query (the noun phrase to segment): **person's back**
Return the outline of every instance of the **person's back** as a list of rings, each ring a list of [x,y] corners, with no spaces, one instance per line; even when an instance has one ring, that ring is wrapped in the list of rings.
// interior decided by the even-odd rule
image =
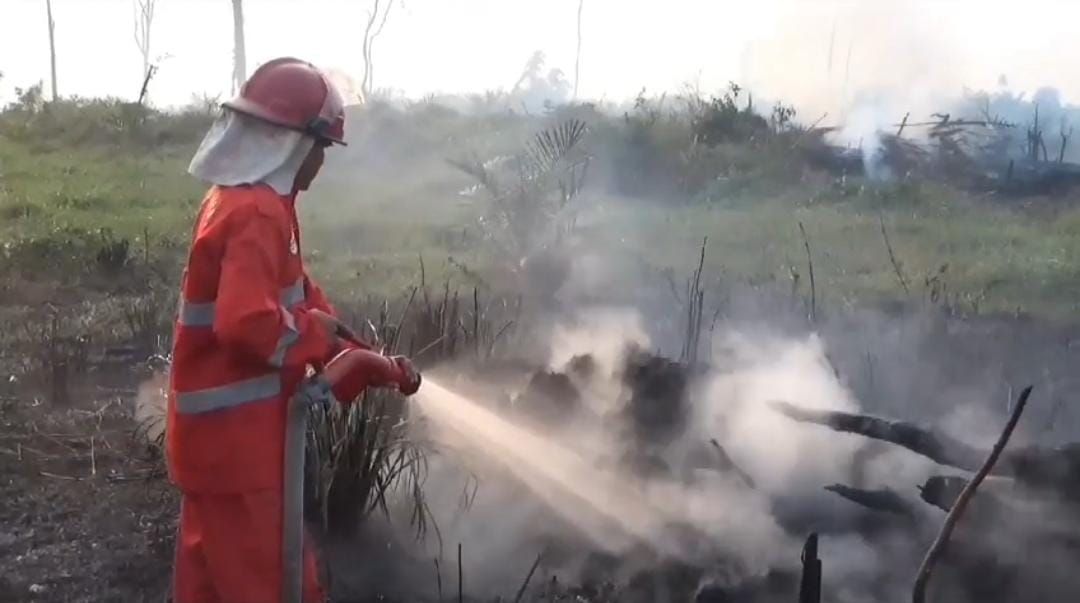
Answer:
[[[234,492],[262,488],[281,488],[281,462],[285,423],[285,397],[302,378],[305,366],[326,360],[332,337],[320,328],[279,328],[282,309],[294,313],[311,308],[306,301],[304,272],[299,253],[289,253],[293,227],[287,200],[265,185],[212,187],[201,206],[182,284],[182,293],[174,340],[168,446],[169,472],[180,488],[219,492]],[[254,253],[243,256],[267,265],[264,270],[249,270],[250,260],[231,264],[222,261],[224,257],[235,258],[237,247],[248,247]],[[284,350],[292,357],[274,357]],[[284,340],[289,348],[278,346]]]
[[[323,392],[321,402],[329,403],[337,393],[346,404],[365,386],[396,386],[405,393],[415,392],[420,378],[406,359],[382,357],[358,341],[344,341],[339,336],[349,332],[304,269],[294,203],[297,192],[305,190],[321,169],[324,148],[333,142],[343,144],[344,114],[340,97],[318,69],[295,59],[277,59],[259,68],[207,135],[191,163],[190,173],[212,185],[197,214],[182,284],[174,335],[166,431],[166,452],[170,476],[182,493],[173,589],[175,603],[280,602],[283,566],[294,561],[283,558],[282,529],[286,520],[283,499],[285,467],[302,465],[302,458],[286,458],[287,417],[290,401],[302,382],[315,386],[304,390]],[[322,600],[310,547],[304,556],[304,600]]]

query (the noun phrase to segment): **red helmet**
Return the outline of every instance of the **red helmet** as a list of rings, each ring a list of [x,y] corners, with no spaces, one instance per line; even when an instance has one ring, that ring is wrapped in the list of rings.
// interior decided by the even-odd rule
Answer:
[[[318,139],[344,145],[344,109],[341,95],[320,70],[311,64],[295,58],[285,57],[272,60],[260,66],[244,84],[237,97],[222,104],[227,108],[279,126],[303,132]]]

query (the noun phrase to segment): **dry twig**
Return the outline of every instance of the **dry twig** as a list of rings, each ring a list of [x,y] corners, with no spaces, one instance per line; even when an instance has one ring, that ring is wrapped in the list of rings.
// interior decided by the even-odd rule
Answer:
[[[79,477],[70,476],[62,475],[44,471],[39,471],[39,475],[50,478],[71,481],[82,481],[83,478]]]
[[[883,238],[889,257],[891,263],[900,285],[906,294],[910,294],[908,285],[890,242],[884,222],[883,216],[879,213],[879,222]]]
[[[814,268],[811,251],[807,236],[802,222],[799,220],[798,225],[803,238],[804,245],[807,257],[811,292],[811,303],[809,316],[811,323],[816,322],[816,288]]]
[[[972,479],[965,487],[947,515],[940,532],[928,551],[918,571],[912,593],[912,603],[923,603],[929,581],[935,565],[942,554],[956,525],[973,497],[977,488],[990,472],[1007,444],[1027,403],[1032,387],[1030,386],[1023,390],[1003,431],[986,460]]]
[[[438,598],[439,602],[442,603],[443,599],[443,595],[441,573],[439,558],[435,556],[434,562],[436,573],[437,588]]]
[[[537,556],[518,591],[514,599],[514,603],[520,603],[533,576],[543,557],[543,550]]]

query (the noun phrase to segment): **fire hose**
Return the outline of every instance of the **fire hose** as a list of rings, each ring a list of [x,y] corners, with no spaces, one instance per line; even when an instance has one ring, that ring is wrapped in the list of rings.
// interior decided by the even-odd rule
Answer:
[[[327,404],[333,399],[329,382],[319,374],[305,380],[297,392],[288,402],[284,450],[282,552],[282,603],[302,603],[303,581],[303,511],[305,483],[305,441],[309,408],[315,404]],[[367,350],[372,348],[343,324],[338,324],[336,335]]]
[[[372,351],[370,346],[348,331],[338,334],[361,347],[342,352],[329,362],[323,372],[306,378],[288,403],[284,450],[282,550],[282,603],[301,603],[303,594],[303,511],[305,484],[305,444],[309,409],[314,405],[331,406],[340,401],[353,401],[374,381],[392,381],[406,396],[416,392],[420,384],[420,375],[403,370],[398,362]]]
[[[284,452],[282,550],[282,603],[301,603],[303,582],[303,510],[305,442],[309,406],[319,402],[319,396],[329,396],[327,382],[317,379],[308,380],[290,400],[288,405]]]

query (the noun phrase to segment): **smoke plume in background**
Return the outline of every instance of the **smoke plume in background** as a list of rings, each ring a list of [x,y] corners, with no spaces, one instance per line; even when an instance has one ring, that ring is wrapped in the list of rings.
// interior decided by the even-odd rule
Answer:
[[[966,53],[953,30],[942,28],[940,21],[953,12],[945,3],[919,4],[894,0],[874,0],[857,3],[801,3],[778,14],[771,32],[748,45],[743,58],[743,72],[748,86],[769,98],[794,104],[804,117],[811,120],[825,114],[834,119],[842,119],[859,105],[872,105],[884,114],[927,113],[940,109],[942,103],[960,93],[964,87],[983,84],[977,71],[967,61]]]
[[[839,127],[831,136],[835,143],[861,148],[869,177],[876,179],[890,179],[876,160],[880,149],[879,132],[897,132],[897,125],[909,114],[912,121],[934,120],[934,114],[982,120],[984,107],[995,117],[1023,126],[1033,121],[1035,104],[1040,108],[1040,120],[1048,132],[1066,131],[1080,120],[1080,111],[1070,103],[1080,97],[1080,80],[1058,49],[1070,36],[1067,26],[1055,20],[1072,18],[1077,7],[1060,2],[1035,2],[1020,9],[1013,3],[911,2],[900,0],[871,0],[863,2],[780,2],[767,32],[746,43],[741,60],[740,81],[767,103],[780,102],[797,108],[800,122]],[[905,135],[919,137],[919,129],[908,129]]]

